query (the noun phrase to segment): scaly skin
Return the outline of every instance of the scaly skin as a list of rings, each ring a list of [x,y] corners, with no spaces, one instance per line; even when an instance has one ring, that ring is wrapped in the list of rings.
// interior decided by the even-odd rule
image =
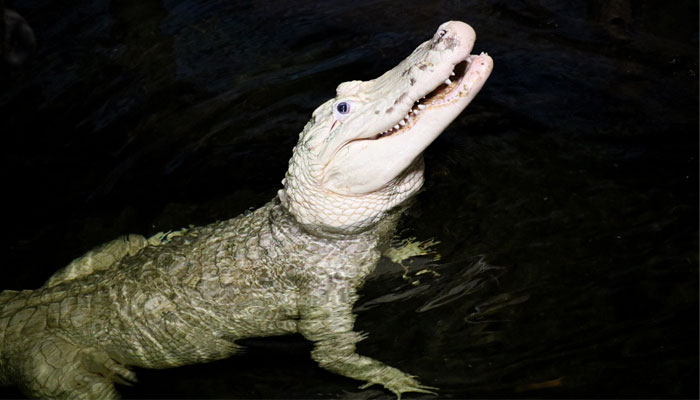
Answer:
[[[97,247],[58,272],[37,290],[0,292],[0,384],[15,384],[31,397],[75,399],[119,398],[113,383],[134,382],[135,376],[127,367],[165,368],[225,358],[241,349],[234,341],[244,338],[299,333],[316,344],[311,355],[323,368],[368,383],[382,385],[399,397],[403,392],[432,392],[408,374],[355,352],[355,345],[363,336],[353,331],[354,319],[352,309],[358,290],[389,243],[406,202],[423,183],[422,152],[469,103],[490,74],[493,65],[489,56],[469,56],[475,32],[462,22],[448,22],[398,66],[371,82],[345,82],[338,87],[338,96],[318,108],[300,136],[279,196],[259,209],[230,220],[150,238],[132,234]],[[454,68],[453,82],[444,82]]]

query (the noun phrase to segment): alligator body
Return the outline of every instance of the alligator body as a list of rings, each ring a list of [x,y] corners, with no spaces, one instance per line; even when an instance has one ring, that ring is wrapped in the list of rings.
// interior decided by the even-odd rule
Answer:
[[[300,135],[278,196],[257,210],[226,221],[148,239],[134,234],[97,247],[55,274],[41,289],[0,292],[0,384],[14,384],[31,397],[78,399],[83,398],[119,398],[114,383],[134,382],[136,376],[127,367],[165,368],[225,358],[239,351],[237,339],[297,333],[314,342],[312,357],[325,369],[371,384],[379,384],[399,396],[405,392],[431,392],[404,372],[356,353],[355,345],[363,336],[353,330],[354,320],[352,309],[358,290],[390,241],[404,204],[423,185],[422,152],[474,98],[488,77],[494,64],[488,55],[469,55],[476,37],[471,27],[455,20],[441,25],[436,34],[397,66],[375,80],[343,82],[337,89],[337,96],[318,107]]]

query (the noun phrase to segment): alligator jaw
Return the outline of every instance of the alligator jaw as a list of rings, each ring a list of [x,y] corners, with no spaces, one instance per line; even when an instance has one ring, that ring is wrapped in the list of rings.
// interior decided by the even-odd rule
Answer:
[[[423,164],[420,156],[425,149],[467,106],[479,91],[491,73],[493,61],[487,54],[470,55],[476,36],[474,30],[463,22],[451,21],[441,25],[431,39],[421,44],[405,59],[395,67],[374,80],[344,82],[337,87],[337,96],[318,107],[305,127],[295,148],[280,196],[283,204],[301,224],[336,232],[357,232],[380,220],[387,211],[401,204],[415,194],[423,184]]]
[[[437,107],[443,107],[468,95],[471,90],[471,83],[466,79],[468,71],[472,65],[473,61],[477,56],[470,55],[465,60],[458,63],[448,77],[436,88],[415,102],[406,115],[391,128],[368,138],[361,138],[356,140],[375,140],[409,131],[418,120],[433,109]],[[483,53],[477,57],[484,57],[487,53]]]
[[[325,168],[324,188],[339,194],[350,195],[361,195],[384,189],[386,185],[393,185],[406,169],[415,166],[413,162],[427,147],[467,106],[485,83],[493,68],[493,60],[486,54],[470,55],[476,37],[473,28],[457,20],[442,25],[430,41],[424,42],[406,59],[379,78],[354,86],[360,89],[349,93],[366,93],[368,108],[357,122],[348,118],[338,130],[337,139],[329,141],[331,146],[337,140]],[[339,89],[339,98],[347,94]]]

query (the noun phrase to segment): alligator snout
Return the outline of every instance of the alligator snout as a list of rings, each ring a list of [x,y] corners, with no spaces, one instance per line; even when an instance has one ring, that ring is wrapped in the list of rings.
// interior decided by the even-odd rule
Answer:
[[[453,50],[464,43],[474,43],[476,34],[473,29],[468,25],[460,21],[449,21],[440,26],[433,37],[430,45],[431,49],[436,49],[440,51],[449,50]]]

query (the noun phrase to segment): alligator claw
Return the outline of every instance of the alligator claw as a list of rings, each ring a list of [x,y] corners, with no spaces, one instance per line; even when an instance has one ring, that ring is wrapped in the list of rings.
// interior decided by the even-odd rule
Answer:
[[[365,389],[375,384],[381,384],[388,390],[394,393],[397,397],[400,400],[402,393],[410,392],[437,395],[438,388],[421,384],[415,379],[415,376],[408,375],[404,375],[393,379],[385,383],[379,382],[368,382],[360,386],[359,389]]]

